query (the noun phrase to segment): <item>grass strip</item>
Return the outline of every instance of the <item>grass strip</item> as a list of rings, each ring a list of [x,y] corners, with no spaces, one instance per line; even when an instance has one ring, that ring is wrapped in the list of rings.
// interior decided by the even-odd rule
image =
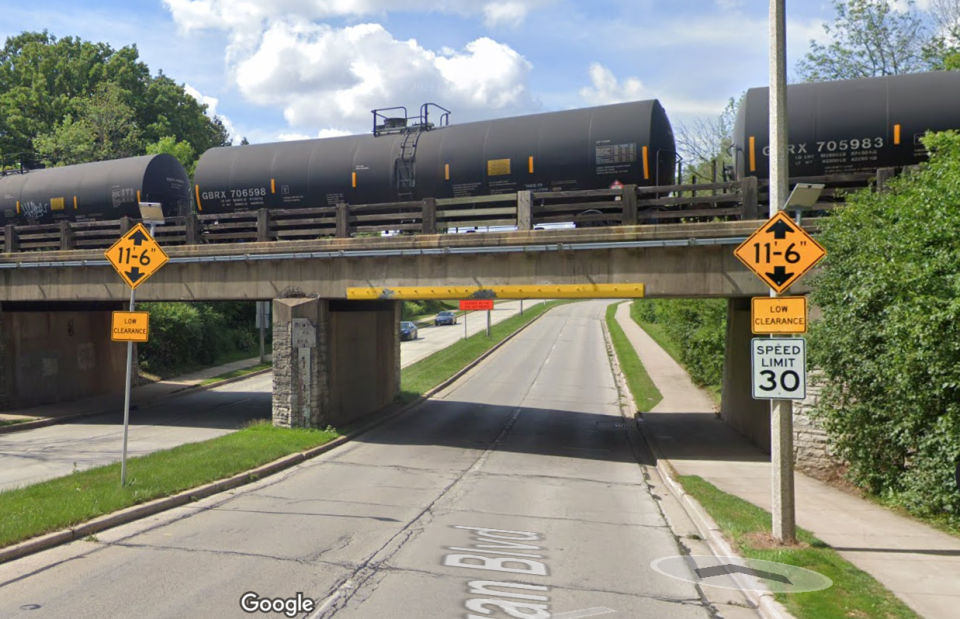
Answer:
[[[775,597],[796,619],[848,619],[852,618],[889,619],[920,619],[920,617],[871,576],[844,559],[834,550],[808,532],[798,528],[797,536],[802,546],[795,548],[770,546],[764,543],[771,531],[771,517],[770,513],[744,500],[723,492],[698,476],[682,476],[678,479],[687,492],[698,500],[720,527],[736,552],[747,558],[777,562],[812,570],[833,579],[833,586],[822,591],[803,593],[775,593]]]
[[[207,379],[198,384],[199,386],[203,386],[242,376],[262,370],[272,368],[272,363],[264,363],[249,367],[236,370]]]
[[[491,336],[487,337],[485,329],[465,339],[459,341],[409,366],[402,371],[401,382],[401,392],[398,398],[400,402],[409,402],[414,400],[451,377],[508,336],[552,307],[570,301],[552,301],[544,303],[540,303],[525,309],[522,316],[518,314],[491,326]]]
[[[13,425],[23,423],[30,421],[34,421],[36,419],[16,419],[12,420],[0,420],[0,427]]]
[[[664,350],[665,350],[674,361],[686,370],[686,365],[681,361],[680,349],[679,345],[668,335],[663,325],[642,320],[639,316],[639,309],[636,303],[632,303],[630,312],[631,317],[635,323],[639,326]],[[722,385],[707,385],[702,387],[709,393],[715,404],[719,405],[721,401]]]
[[[7,546],[33,537],[79,524],[108,513],[187,490],[252,469],[287,455],[327,443],[339,435],[333,430],[324,430],[274,428],[269,421],[253,422],[236,432],[202,442],[192,443],[130,459],[127,464],[127,487],[120,487],[120,463],[101,466],[25,487],[0,492],[0,547]]]
[[[642,412],[648,412],[662,400],[662,395],[646,371],[633,347],[622,328],[616,320],[615,316],[619,303],[609,305],[606,310],[606,322],[620,366],[638,409]]]

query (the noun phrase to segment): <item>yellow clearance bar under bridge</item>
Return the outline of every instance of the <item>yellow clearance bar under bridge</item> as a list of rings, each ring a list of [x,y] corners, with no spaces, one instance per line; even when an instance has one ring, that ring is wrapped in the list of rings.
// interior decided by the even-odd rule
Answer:
[[[509,285],[484,287],[476,286],[430,286],[379,288],[355,287],[347,288],[347,300],[417,300],[438,299],[442,300],[471,299],[548,299],[571,298],[597,299],[602,298],[643,298],[645,291],[644,284],[624,284],[531,285]]]

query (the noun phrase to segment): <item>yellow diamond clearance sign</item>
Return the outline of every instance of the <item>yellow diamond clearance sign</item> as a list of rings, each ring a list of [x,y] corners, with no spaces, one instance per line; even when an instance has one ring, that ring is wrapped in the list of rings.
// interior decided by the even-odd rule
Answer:
[[[155,273],[167,262],[169,258],[152,237],[142,223],[138,223],[105,252],[105,256],[117,271],[130,288],[135,289]]]
[[[734,251],[736,257],[779,294],[786,290],[821,260],[826,254],[826,250],[784,212],[780,211],[766,222]]]

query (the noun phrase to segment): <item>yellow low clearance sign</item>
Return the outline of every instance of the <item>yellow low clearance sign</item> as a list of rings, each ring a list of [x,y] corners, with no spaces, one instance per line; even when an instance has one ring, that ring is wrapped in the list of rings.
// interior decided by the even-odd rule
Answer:
[[[753,297],[751,305],[751,315],[752,333],[757,334],[802,334],[807,332],[807,304],[806,297],[800,296],[796,297]]]
[[[143,343],[148,341],[149,329],[149,312],[144,312],[114,311],[113,315],[111,331],[111,337],[112,341],[126,342],[139,342]]]

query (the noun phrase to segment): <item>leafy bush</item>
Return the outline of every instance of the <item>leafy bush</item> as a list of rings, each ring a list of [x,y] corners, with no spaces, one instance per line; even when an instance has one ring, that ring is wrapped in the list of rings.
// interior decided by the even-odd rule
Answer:
[[[960,499],[952,478],[960,452],[960,166],[960,135],[951,132],[927,137],[925,143],[934,154],[920,172],[895,179],[886,193],[858,192],[835,215],[824,222],[821,240],[828,252],[821,273],[812,280],[812,302],[822,309],[823,317],[810,326],[810,365],[823,369],[826,380],[817,413],[840,453],[849,463],[851,480],[922,515],[941,515],[960,525]]]
[[[140,368],[162,375],[177,369],[214,365],[225,355],[240,352],[253,354],[259,350],[259,335],[255,325],[256,307],[254,302],[232,302],[228,303],[142,303],[137,308],[150,312],[151,336],[149,342],[139,345]]]
[[[638,321],[660,325],[665,336],[676,345],[677,354],[693,380],[698,386],[718,386],[722,383],[725,343],[727,302],[723,299],[664,299],[650,300],[646,299],[633,302],[633,315]]]

